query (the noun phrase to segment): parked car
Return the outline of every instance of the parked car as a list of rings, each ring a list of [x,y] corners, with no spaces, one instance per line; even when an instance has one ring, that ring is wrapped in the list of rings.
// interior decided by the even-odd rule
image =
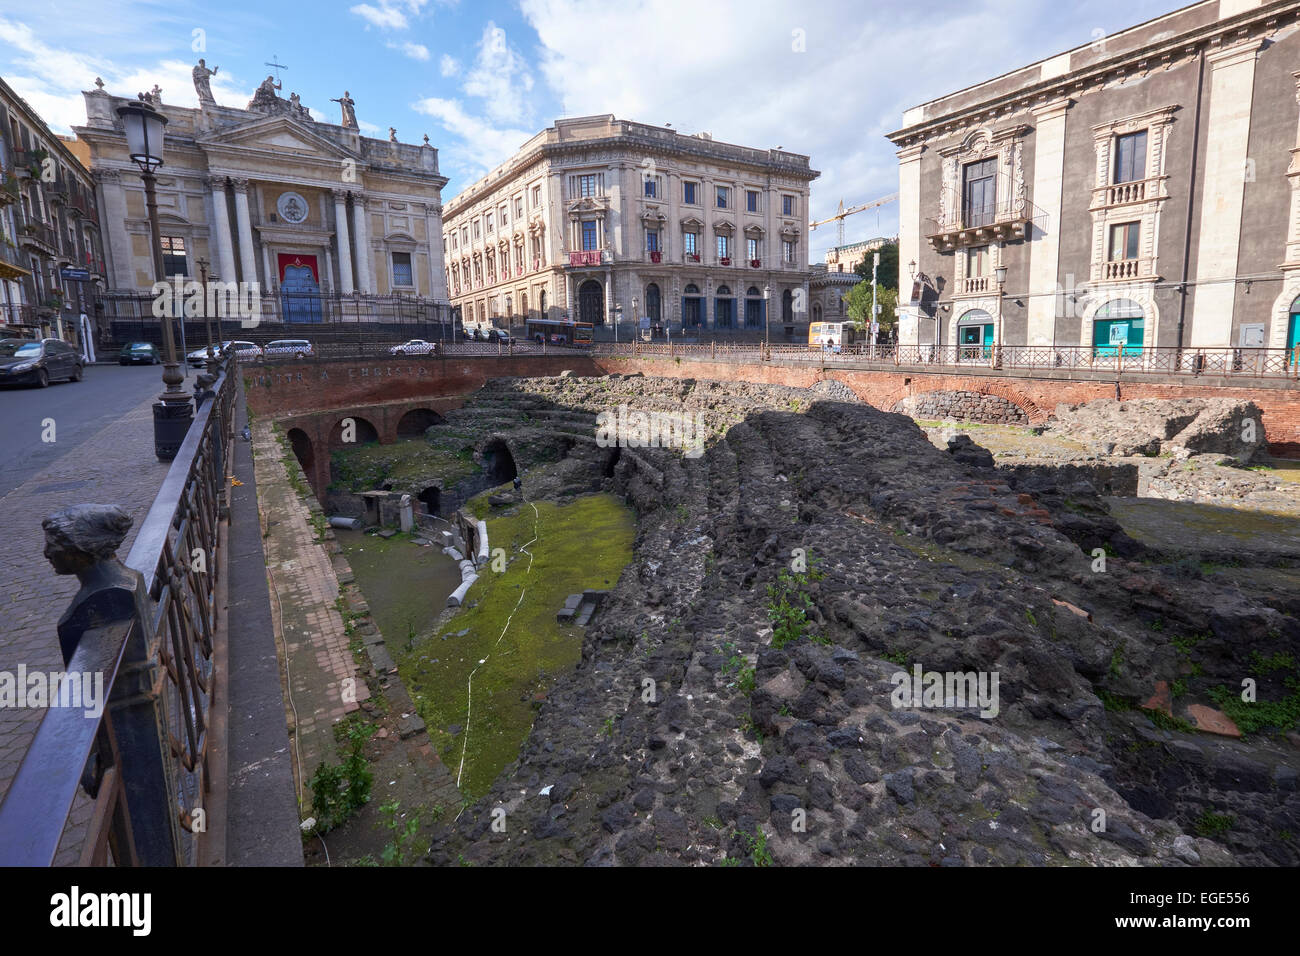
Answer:
[[[419,339],[412,339],[404,343],[390,347],[389,353],[395,355],[437,354],[439,349],[438,343]]]
[[[156,365],[161,363],[162,359],[160,350],[153,343],[143,342],[129,342],[124,345],[119,354],[119,364],[123,365],[140,364]]]
[[[230,343],[231,350],[238,360],[242,362],[254,362],[258,361],[262,358],[263,352],[262,348],[253,342],[249,341],[236,340]]]
[[[201,368],[205,367],[207,360],[207,345],[189,352],[185,359],[190,366],[197,368]],[[214,343],[213,350],[219,356],[230,349],[234,343],[229,341],[218,343]]]
[[[272,340],[262,349],[263,358],[284,358],[289,357],[300,359],[314,355],[313,345],[309,340],[296,339]]]
[[[488,342],[497,342],[503,345],[508,345],[511,341],[511,336],[509,332],[503,329],[491,329],[488,334]]]
[[[58,339],[29,340],[11,338],[0,340],[0,384],[33,384],[44,388],[51,380],[64,379],[71,381],[81,381],[83,374],[83,363],[81,355],[74,347]]]

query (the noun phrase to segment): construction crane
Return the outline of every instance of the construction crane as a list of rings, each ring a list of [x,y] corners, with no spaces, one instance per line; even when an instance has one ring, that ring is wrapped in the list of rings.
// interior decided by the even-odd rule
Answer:
[[[810,230],[815,230],[818,226],[837,221],[837,246],[843,246],[845,242],[845,228],[844,221],[846,217],[856,213],[885,205],[898,199],[899,194],[895,193],[872,201],[854,206],[846,209],[841,198],[836,214],[825,219],[810,223]]]

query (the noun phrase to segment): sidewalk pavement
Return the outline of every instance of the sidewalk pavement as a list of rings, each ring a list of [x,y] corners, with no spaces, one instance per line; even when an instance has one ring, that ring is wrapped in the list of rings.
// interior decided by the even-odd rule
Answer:
[[[41,520],[61,508],[82,503],[117,504],[132,517],[133,525],[117,554],[124,560],[170,466],[155,457],[152,406],[156,400],[151,397],[0,499],[0,571],[7,585],[0,595],[0,671],[14,672],[21,663],[30,671],[62,671],[63,665],[57,634],[57,622],[80,586],[75,576],[57,576],[43,556],[44,540]],[[0,708],[0,800],[7,790],[44,715],[45,709]],[[75,862],[92,802],[80,790],[56,863]]]

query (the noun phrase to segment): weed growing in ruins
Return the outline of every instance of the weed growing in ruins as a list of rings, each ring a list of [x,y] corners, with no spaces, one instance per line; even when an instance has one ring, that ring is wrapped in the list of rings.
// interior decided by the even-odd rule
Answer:
[[[336,735],[347,740],[348,749],[339,765],[320,764],[309,783],[312,794],[312,810],[316,820],[315,832],[324,833],[343,823],[353,815],[369,800],[373,776],[364,753],[364,747],[376,728],[351,720],[336,727]]]
[[[1280,670],[1288,670],[1294,667],[1295,663],[1291,654],[1280,652],[1265,658],[1257,651],[1251,651],[1251,658],[1252,665],[1251,672],[1257,676],[1263,676],[1269,673]]]
[[[325,541],[329,529],[328,522],[324,515],[318,512],[311,512],[309,515],[309,520],[314,532],[314,541],[318,543]]]
[[[1189,656],[1192,650],[1211,636],[1209,633],[1201,633],[1189,636],[1177,636],[1171,639],[1171,643],[1179,653],[1185,656]]]
[[[739,690],[746,695],[751,695],[755,689],[755,667],[747,667],[740,670],[738,674],[736,683]]]
[[[386,866],[410,866],[429,849],[428,844],[417,843],[417,836],[421,821],[421,813],[412,812],[405,821],[399,820],[400,804],[396,799],[379,807],[382,818],[381,826],[389,830],[391,837],[382,850],[381,855],[382,864]],[[441,815],[441,807],[435,807],[432,815],[435,820]]]
[[[755,867],[770,867],[775,864],[767,845],[767,836],[760,826],[756,826],[753,834],[735,830],[734,835],[737,839],[741,840],[750,856],[751,861]]]
[[[808,630],[808,614],[815,606],[806,589],[811,581],[820,581],[824,576],[816,560],[809,557],[808,571],[802,572],[781,571],[775,584],[769,584],[767,588],[768,603],[767,608],[769,620],[773,627],[772,647],[781,648],[805,636],[812,637]]]
[[[1124,655],[1125,643],[1122,639],[1112,652],[1109,664],[1109,670],[1112,676],[1116,677],[1120,676],[1121,667],[1125,660]]]
[[[1187,721],[1183,719],[1158,710],[1146,710],[1146,715],[1152,724],[1160,729],[1188,733],[1195,732],[1195,727]]]
[[[1198,836],[1207,837],[1214,837],[1229,831],[1235,822],[1235,817],[1227,814],[1218,814],[1206,808],[1194,824],[1194,830]]]
[[[1300,725],[1300,680],[1289,676],[1283,683],[1293,692],[1288,696],[1278,701],[1243,701],[1239,693],[1227,687],[1212,688],[1209,696],[1233,722],[1244,736],[1274,727],[1280,732],[1286,732]]]
[[[1031,626],[1036,628],[1039,625],[1031,608],[1026,608],[1025,614],[1028,622]]]
[[[886,660],[904,667],[908,663],[908,659],[906,653],[902,651],[895,651],[881,655],[882,659]]]
[[[1132,703],[1117,695],[1103,689],[1098,689],[1096,692],[1106,711],[1118,713],[1134,709]]]
[[[615,720],[614,716],[609,716],[602,725],[601,734],[612,738],[614,731],[614,724]]]

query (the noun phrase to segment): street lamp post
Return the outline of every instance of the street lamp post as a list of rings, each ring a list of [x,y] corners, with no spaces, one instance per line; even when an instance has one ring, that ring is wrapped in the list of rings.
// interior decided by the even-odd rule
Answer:
[[[155,280],[165,283],[157,205],[155,170],[163,165],[164,134],[167,119],[141,96],[139,101],[119,107],[117,112],[124,126],[130,158],[140,169],[146,197],[146,207],[151,233],[151,249]],[[155,455],[161,460],[169,461],[175,458],[193,419],[191,396],[181,388],[184,378],[176,359],[171,313],[180,303],[169,302],[160,320],[165,354],[164,371],[162,377],[165,388],[154,408]]]
[[[993,348],[993,367],[1000,367],[1001,361],[1000,349],[1001,343],[1001,334],[1003,322],[1004,300],[1004,289],[1007,273],[1007,266],[1001,265],[995,268],[995,274],[999,296],[997,321],[995,327],[995,336]]]
[[[771,289],[770,282],[765,284],[763,291],[764,309],[764,320],[765,326],[764,333],[764,355],[765,359],[770,358],[770,313]]]
[[[217,360],[213,342],[211,319],[207,306],[207,291],[209,279],[216,280],[216,275],[210,276],[207,271],[210,263],[204,258],[200,257],[196,261],[200,271],[201,286],[203,294],[203,313],[207,346],[207,356],[206,369],[209,374],[216,375]]]

